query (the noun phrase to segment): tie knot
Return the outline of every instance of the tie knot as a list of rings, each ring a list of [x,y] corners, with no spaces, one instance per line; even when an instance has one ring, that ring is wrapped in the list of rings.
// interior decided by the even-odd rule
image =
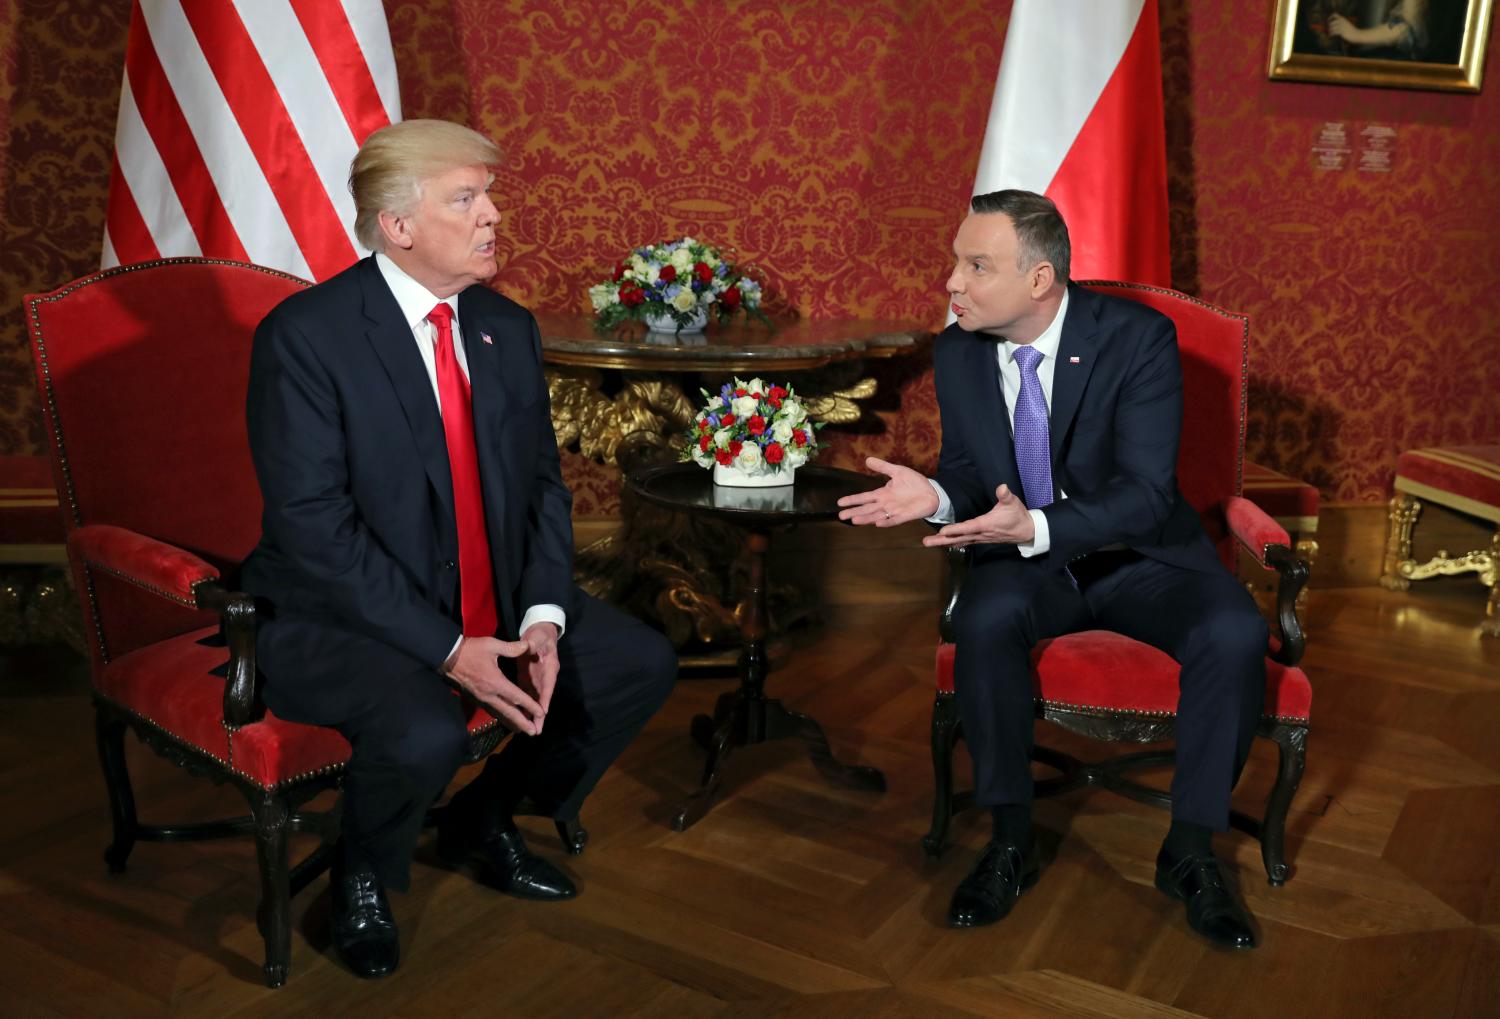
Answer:
[[[1043,357],[1042,353],[1029,344],[1016,347],[1013,353],[1013,358],[1022,371],[1034,373],[1038,364]]]
[[[426,316],[427,320],[433,323],[441,333],[450,331],[453,318],[453,310],[447,302],[440,302]]]

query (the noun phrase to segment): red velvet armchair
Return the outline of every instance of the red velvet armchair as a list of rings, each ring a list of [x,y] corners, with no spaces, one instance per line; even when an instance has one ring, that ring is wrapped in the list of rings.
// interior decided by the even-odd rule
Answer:
[[[1279,751],[1278,775],[1261,820],[1234,811],[1230,824],[1259,839],[1270,884],[1281,885],[1290,874],[1283,851],[1286,816],[1303,771],[1312,688],[1298,664],[1305,643],[1294,605],[1307,576],[1307,563],[1293,555],[1288,533],[1262,510],[1240,496],[1244,445],[1248,319],[1171,290],[1124,283],[1088,282],[1083,286],[1143,303],[1169,316],[1176,323],[1184,378],[1184,419],[1177,478],[1186,498],[1198,511],[1226,566],[1234,569],[1236,543],[1245,547],[1264,569],[1279,572],[1276,625],[1267,653],[1265,702],[1257,734],[1275,741]],[[1105,741],[1155,743],[1173,738],[1178,691],[1176,662],[1163,652],[1114,633],[1090,631],[1043,641],[1033,652],[1032,671],[1036,716],[1078,733]],[[970,805],[970,794],[953,792],[952,757],[961,729],[953,687],[952,614],[958,599],[967,559],[961,550],[950,553],[952,586],[940,625],[942,637],[936,656],[936,694],[931,737],[936,786],[932,827],[922,844],[930,856],[941,854],[952,814]],[[1144,802],[1170,807],[1169,794],[1126,778],[1132,770],[1172,763],[1171,750],[1130,753],[1092,764],[1038,744],[1032,756],[1060,773],[1035,784],[1039,797],[1097,784]]]
[[[254,833],[262,888],[258,925],[265,942],[264,979],[275,988],[286,979],[290,953],[289,898],[327,866],[328,840],[293,869],[288,866],[288,832],[307,830],[336,834],[335,814],[303,814],[298,809],[321,791],[337,787],[351,748],[337,731],[281,721],[257,703],[254,601],[233,589],[232,572],[258,539],[261,503],[245,433],[244,403],[253,331],[268,310],[307,282],[271,269],[224,261],[180,257],[107,270],[24,300],[57,487],[62,499],[69,560],[83,605],[91,655],[97,741],[113,817],[113,840],[104,854],[111,871],[122,872],[135,841],[181,841]],[[138,820],[122,743],[126,729],[188,772],[235,785],[249,801],[249,817],[189,824],[147,825]],[[505,731],[481,709],[471,715],[469,760],[477,760],[494,748]]]

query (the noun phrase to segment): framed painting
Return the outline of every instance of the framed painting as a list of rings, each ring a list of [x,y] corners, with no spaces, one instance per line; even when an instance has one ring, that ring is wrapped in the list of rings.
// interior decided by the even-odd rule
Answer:
[[[1268,68],[1269,78],[1339,84],[1476,92],[1480,91],[1493,0],[1276,0]]]

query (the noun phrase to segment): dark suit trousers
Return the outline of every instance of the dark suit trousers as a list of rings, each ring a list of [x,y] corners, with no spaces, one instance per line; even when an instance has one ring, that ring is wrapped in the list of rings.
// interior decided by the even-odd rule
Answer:
[[[266,705],[281,719],[335,727],[354,748],[343,782],[343,834],[347,864],[371,867],[388,887],[408,888],[410,864],[427,809],[441,797],[460,766],[467,738],[462,702],[441,674],[387,645],[320,620],[283,617],[263,626],[258,642]],[[676,654],[662,635],[612,606],[580,593],[559,648],[560,672],[542,735],[517,735],[491,759],[471,787],[509,811],[523,796],[558,818],[576,817],[583,798],[670,693],[676,674]],[[309,670],[304,662],[331,662],[322,670]]]
[[[1220,568],[1209,572],[1185,569],[1131,553],[1103,552],[1079,561],[1077,587],[1066,574],[1039,561],[981,553],[967,576],[956,612],[955,687],[965,736],[974,764],[976,804],[991,806],[1031,803],[1034,707],[1029,654],[1044,639],[1089,629],[1113,630],[1166,652],[1181,665],[1176,737],[1176,767],[1171,786],[1173,818],[1222,830],[1227,827],[1230,793],[1247,758],[1263,701],[1268,630],[1252,599],[1229,572]]]

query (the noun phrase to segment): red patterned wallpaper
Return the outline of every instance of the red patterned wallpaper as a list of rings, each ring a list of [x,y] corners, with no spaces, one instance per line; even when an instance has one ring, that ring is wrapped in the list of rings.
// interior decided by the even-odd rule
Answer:
[[[583,290],[630,244],[690,231],[753,260],[782,304],[806,316],[925,317],[939,323],[950,235],[970,188],[1010,5],[982,0],[875,0],[851,6],[816,0],[635,0],[566,4],[544,0],[387,0],[407,115],[469,120],[506,149],[500,289],[539,309],[584,308]],[[1328,499],[1373,500],[1385,497],[1397,451],[1410,445],[1500,438],[1500,263],[1491,254],[1500,219],[1500,105],[1494,82],[1480,97],[1267,82],[1264,67],[1270,10],[1250,16],[1233,0],[1161,2],[1176,285],[1252,316],[1251,456],[1316,482]],[[126,14],[119,5],[0,0],[0,453],[41,449],[19,298],[96,266]],[[879,427],[835,437],[837,463],[875,453],[926,466],[935,458],[937,424],[929,372],[898,360],[880,365]],[[1396,128],[1392,173],[1315,172],[1310,148],[1324,121]],[[614,474],[571,455],[566,465],[581,514],[613,509]]]

